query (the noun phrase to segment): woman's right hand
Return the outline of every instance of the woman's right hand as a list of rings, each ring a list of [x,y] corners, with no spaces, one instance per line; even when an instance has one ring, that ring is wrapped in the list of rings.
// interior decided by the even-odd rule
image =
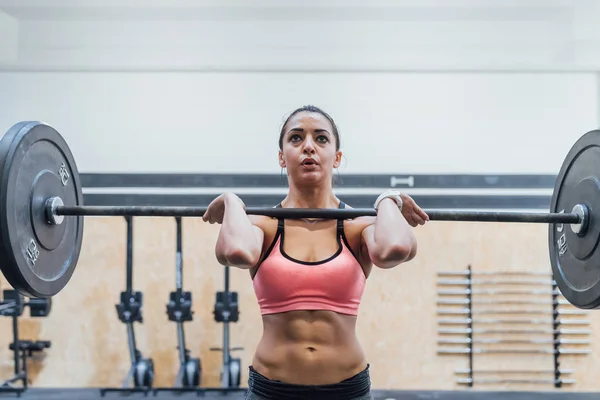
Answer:
[[[231,206],[241,206],[245,211],[245,205],[239,197],[233,193],[228,192],[220,195],[211,202],[208,206],[206,211],[202,217],[203,221],[208,222],[211,224],[217,223],[222,224],[226,207]]]

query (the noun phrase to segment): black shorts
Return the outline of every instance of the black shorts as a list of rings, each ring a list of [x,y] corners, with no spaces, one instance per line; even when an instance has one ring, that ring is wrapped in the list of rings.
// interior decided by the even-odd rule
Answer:
[[[370,393],[370,389],[371,385],[369,371],[369,364],[365,370],[350,378],[338,383],[326,385],[307,385],[289,384],[276,380],[271,380],[260,374],[251,367],[249,369],[248,389],[245,400],[269,400],[273,399],[282,400],[304,400],[308,399],[315,400],[372,400],[373,398]]]

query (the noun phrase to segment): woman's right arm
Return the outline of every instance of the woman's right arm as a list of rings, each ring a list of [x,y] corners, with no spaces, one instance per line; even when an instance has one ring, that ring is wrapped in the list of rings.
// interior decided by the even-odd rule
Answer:
[[[245,211],[245,206],[239,197],[231,193],[222,194],[222,225],[218,237],[215,250],[217,260],[223,265],[245,269],[249,269],[253,267],[258,263],[261,256],[264,236],[262,229],[252,223],[250,218]]]

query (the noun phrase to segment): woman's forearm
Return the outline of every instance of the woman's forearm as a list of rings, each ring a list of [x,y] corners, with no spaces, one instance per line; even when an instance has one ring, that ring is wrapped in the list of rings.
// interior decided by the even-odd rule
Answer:
[[[370,257],[377,266],[384,268],[392,267],[406,261],[414,256],[416,248],[416,240],[412,228],[405,219],[394,200],[390,199],[385,199],[379,204],[375,221],[368,234],[373,236],[367,241]]]
[[[224,202],[225,210],[224,208],[223,220],[217,241],[216,252],[217,258],[221,264],[234,267],[245,268],[250,268],[257,263],[261,253],[262,245],[262,231],[251,222],[240,199],[235,196],[227,196]]]

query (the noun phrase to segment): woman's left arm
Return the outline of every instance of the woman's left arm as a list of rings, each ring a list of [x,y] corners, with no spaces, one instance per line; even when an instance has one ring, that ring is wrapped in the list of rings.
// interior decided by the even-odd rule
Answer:
[[[392,198],[385,198],[377,204],[377,215],[374,222],[363,229],[362,234],[362,250],[367,253],[370,260],[375,266],[382,268],[392,268],[415,257],[417,249],[417,242],[412,227],[424,224],[429,219],[426,213],[407,195],[400,195],[402,202],[402,211],[400,210],[396,201]]]

